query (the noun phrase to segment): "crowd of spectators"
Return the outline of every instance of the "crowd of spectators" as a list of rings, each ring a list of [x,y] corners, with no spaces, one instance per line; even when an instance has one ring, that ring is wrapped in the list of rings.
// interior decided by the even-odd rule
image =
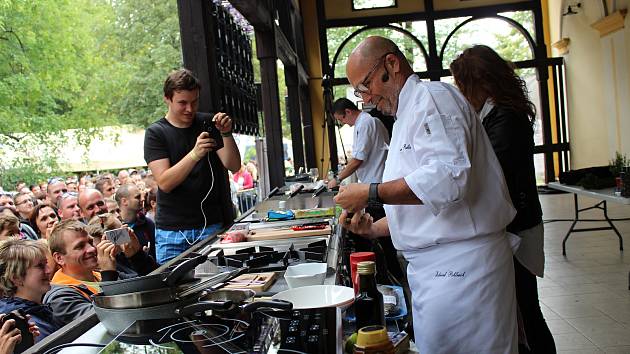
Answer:
[[[153,221],[156,210],[157,183],[149,171],[133,169],[95,175],[52,177],[45,182],[29,185],[21,181],[12,188],[0,188],[0,353],[13,353],[26,336],[33,336],[36,343],[91,309],[90,295],[100,292],[99,282],[130,278],[147,274],[157,268],[155,257],[155,225]],[[107,239],[106,231],[126,227],[131,238],[127,244],[116,245]],[[15,316],[28,322],[29,333],[21,333],[17,326]]]

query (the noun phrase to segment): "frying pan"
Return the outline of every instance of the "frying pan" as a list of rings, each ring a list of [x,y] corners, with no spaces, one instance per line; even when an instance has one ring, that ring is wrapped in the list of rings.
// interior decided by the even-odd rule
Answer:
[[[217,288],[246,271],[248,267],[243,267],[230,272],[219,273],[213,276],[200,282],[191,282],[182,284],[178,286],[164,287],[157,289],[147,290],[113,295],[97,294],[92,296],[92,300],[96,306],[103,308],[114,309],[134,309],[144,307],[154,306],[181,300],[208,288],[213,289]]]
[[[134,278],[100,283],[101,290],[104,295],[117,295],[129,293],[133,293],[143,291],[161,289],[167,287],[169,288],[182,283],[191,282],[194,278],[194,271],[195,267],[203,263],[207,260],[207,255],[199,255],[181,263],[171,270],[161,273],[136,277]]]

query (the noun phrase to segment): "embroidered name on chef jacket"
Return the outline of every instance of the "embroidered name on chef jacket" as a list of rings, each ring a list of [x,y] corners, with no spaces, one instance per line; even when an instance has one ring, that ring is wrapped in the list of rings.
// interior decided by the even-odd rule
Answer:
[[[436,271],[435,272],[434,278],[464,278],[466,273],[467,272],[451,271],[438,271],[440,270]]]
[[[404,150],[411,150],[411,144],[408,143],[404,143],[402,149],[401,147],[399,151],[402,152]]]

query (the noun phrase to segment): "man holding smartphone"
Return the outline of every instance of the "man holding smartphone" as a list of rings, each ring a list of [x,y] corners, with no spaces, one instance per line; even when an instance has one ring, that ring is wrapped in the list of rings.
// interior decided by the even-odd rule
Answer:
[[[158,184],[156,224],[156,255],[158,263],[162,264],[175,257],[197,242],[206,238],[222,227],[223,206],[221,193],[226,190],[225,169],[235,172],[240,168],[241,161],[238,148],[232,136],[232,119],[225,113],[210,114],[197,112],[199,98],[200,84],[197,78],[188,69],[179,69],[169,74],[164,84],[164,101],[168,108],[166,116],[149,126],[146,131],[144,145],[144,157]],[[211,122],[219,132],[223,147],[217,150],[218,136],[212,138],[207,130]]]

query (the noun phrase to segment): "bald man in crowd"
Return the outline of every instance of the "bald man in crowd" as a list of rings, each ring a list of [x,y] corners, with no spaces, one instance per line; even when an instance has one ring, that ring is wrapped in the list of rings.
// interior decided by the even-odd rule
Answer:
[[[104,200],[103,196],[98,190],[89,188],[79,194],[78,200],[81,211],[81,215],[86,223],[94,216],[99,214],[103,214],[108,212],[107,206]]]
[[[334,200],[345,209],[339,222],[355,232],[370,238],[391,235],[394,246],[401,251],[409,263],[407,274],[413,300],[413,323],[416,343],[421,353],[443,354],[472,353],[514,354],[518,352],[517,340],[516,307],[512,253],[505,229],[515,215],[500,165],[482,125],[471,106],[454,86],[440,82],[422,82],[396,44],[389,39],[373,36],[363,40],[349,56],[346,67],[347,77],[355,92],[364,102],[375,105],[382,113],[396,117],[382,183],[352,184],[341,188]],[[386,216],[373,224],[370,215],[360,212],[371,203],[384,203]],[[347,211],[355,213],[350,221]]]

